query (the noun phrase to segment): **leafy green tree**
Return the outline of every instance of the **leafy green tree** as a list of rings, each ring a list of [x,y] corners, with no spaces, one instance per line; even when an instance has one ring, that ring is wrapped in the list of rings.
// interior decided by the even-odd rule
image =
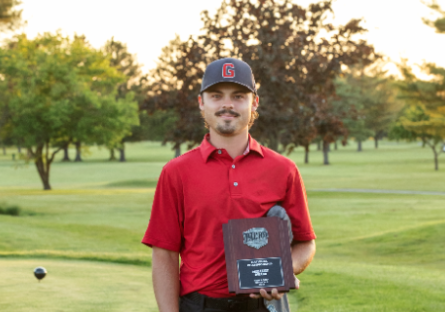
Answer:
[[[19,6],[22,2],[19,0],[0,0],[0,32],[8,30],[13,30],[22,25],[21,14],[23,10],[17,10],[17,6]]]
[[[445,33],[445,10],[443,10],[437,2],[436,0],[431,1],[433,2],[428,3],[424,2],[426,5],[441,16],[434,20],[432,20],[425,18],[423,19],[424,23],[436,29],[437,33]]]
[[[9,30],[13,30],[22,25],[21,15],[22,11],[16,9],[18,5],[20,5],[22,1],[14,0],[0,0],[0,32],[8,31]],[[6,145],[11,145],[14,141],[10,135],[10,129],[8,126],[8,113],[6,105],[1,105],[7,102],[8,88],[7,83],[3,78],[0,82],[0,144],[3,148],[3,153],[6,154]]]
[[[333,105],[346,116],[343,120],[351,136],[354,137],[358,144],[357,151],[362,151],[362,142],[366,140],[370,137],[374,137],[375,147],[378,148],[378,141],[383,135],[389,131],[389,127],[395,119],[399,108],[395,99],[396,94],[391,77],[387,77],[385,72],[377,67],[370,69],[365,75],[365,69],[362,67],[353,67],[335,80],[337,97]]]
[[[125,76],[125,81],[118,85],[117,99],[124,99],[129,93],[133,93],[135,95],[139,105],[141,105],[145,99],[148,90],[147,82],[147,77],[141,75],[141,65],[137,63],[135,55],[131,54],[128,50],[126,44],[115,40],[112,37],[105,45],[103,49],[110,60],[110,65],[115,68]],[[131,130],[131,133],[122,139],[116,146],[108,146],[111,153],[110,160],[114,160],[114,149],[117,148],[120,154],[119,161],[124,162],[126,161],[125,152],[125,141],[134,141],[138,139],[138,135],[131,135],[135,132],[141,133],[140,125],[134,125]]]
[[[201,43],[191,36],[188,40],[182,41],[178,36],[167,45],[169,46],[164,47],[158,61],[158,65],[151,74],[152,82],[150,85],[150,95],[145,104],[145,109],[151,114],[157,110],[161,110],[170,113],[174,112],[175,125],[166,131],[164,142],[172,142],[176,157],[181,153],[180,148],[181,144],[187,143],[189,149],[201,142],[205,133],[202,118],[197,107],[197,95],[199,94],[201,81],[206,65],[209,60]]]
[[[394,128],[393,133],[406,136],[401,138],[407,139],[406,137],[410,138],[414,135],[422,140],[423,144],[430,147],[434,156],[434,166],[435,170],[439,169],[438,157],[443,151],[445,147],[445,69],[436,67],[434,64],[426,64],[422,69],[436,78],[429,81],[420,80],[414,75],[409,67],[405,65],[401,66],[402,72],[406,80],[399,85],[400,91],[400,98],[406,103],[405,114],[398,119],[397,126],[402,128],[406,131],[404,132]]]
[[[31,40],[24,35],[19,36],[9,44],[9,48],[0,50],[0,71],[10,87],[11,96],[7,104],[13,137],[23,139],[23,146],[27,148],[28,154],[35,164],[45,190],[50,190],[50,168],[55,156],[68,142],[82,142],[102,144],[110,144],[120,141],[128,132],[132,124],[137,124],[137,107],[132,94],[128,94],[125,99],[116,99],[116,86],[125,79],[116,69],[110,66],[108,58],[88,45],[83,37],[76,37],[72,40],[58,33],[54,35],[46,33]]]
[[[370,95],[366,104],[366,117],[365,121],[367,128],[371,130],[373,133],[375,148],[378,148],[378,141],[389,131],[391,126],[397,117],[397,115],[403,105],[397,99],[397,90],[394,79],[382,71],[371,72],[369,77]]]

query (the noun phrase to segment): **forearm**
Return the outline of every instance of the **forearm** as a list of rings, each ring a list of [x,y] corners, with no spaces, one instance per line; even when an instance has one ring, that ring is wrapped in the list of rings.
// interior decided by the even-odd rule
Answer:
[[[291,251],[293,266],[293,271],[295,275],[302,273],[311,262],[315,254],[316,249],[314,240],[310,240],[312,241],[296,242],[292,245]]]
[[[179,312],[179,306],[179,253],[155,247],[153,248],[152,265],[152,274],[154,290],[158,306],[160,312]]]

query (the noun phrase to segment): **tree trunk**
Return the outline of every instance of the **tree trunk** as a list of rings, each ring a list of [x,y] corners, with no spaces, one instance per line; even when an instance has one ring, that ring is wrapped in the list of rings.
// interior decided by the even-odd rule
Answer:
[[[362,151],[362,141],[358,141],[358,144],[357,151],[360,152]]]
[[[375,149],[378,149],[378,140],[379,138],[377,134],[374,138],[375,144]]]
[[[317,151],[320,151],[321,149],[321,141],[318,141],[317,144]]]
[[[307,164],[309,163],[309,144],[304,146],[305,148],[305,154],[304,163]]]
[[[6,155],[6,148],[3,144],[2,148],[3,150],[3,155]]]
[[[115,153],[115,152],[114,148],[110,148],[112,149],[109,149],[110,153],[110,156],[109,161],[113,161],[116,160]]]
[[[125,149],[124,143],[122,143],[122,148],[120,148],[118,149],[120,154],[119,161],[120,162],[126,162]]]
[[[17,146],[18,154],[21,154],[21,146],[19,143]]]
[[[41,157],[39,159],[35,161],[36,166],[40,177],[44,188],[44,190],[51,190],[51,187],[49,181],[49,172],[44,169],[44,165]]]
[[[180,156],[181,154],[181,150],[180,145],[176,145],[178,146],[175,148],[175,158]]]
[[[64,155],[62,161],[65,162],[70,161],[68,149],[68,143],[63,149],[63,153]]]
[[[76,152],[76,156],[74,161],[76,162],[80,162],[82,161],[81,154],[81,142],[79,141],[78,140],[75,144]]]
[[[334,145],[334,149],[337,150],[338,150],[337,140],[336,142],[335,140]]]
[[[436,150],[435,146],[431,146],[432,149],[434,154],[434,165],[435,171],[438,171],[439,169],[439,165],[438,158],[440,151],[439,154]]]
[[[36,149],[36,152],[34,156],[34,161],[41,180],[43,185],[44,190],[51,190],[51,187],[49,181],[49,174],[50,164],[48,161],[46,162],[43,161],[43,145],[39,145]],[[27,152],[31,153],[30,151]]]
[[[329,165],[328,152],[329,154],[329,143],[327,141],[323,141],[323,160],[324,158],[323,164],[325,165]]]

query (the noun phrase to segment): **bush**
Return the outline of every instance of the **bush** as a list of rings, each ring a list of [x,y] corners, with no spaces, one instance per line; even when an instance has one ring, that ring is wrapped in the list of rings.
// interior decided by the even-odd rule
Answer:
[[[8,206],[4,204],[0,204],[0,216],[1,214],[5,215],[18,216],[21,214],[21,210],[20,207],[16,206]]]

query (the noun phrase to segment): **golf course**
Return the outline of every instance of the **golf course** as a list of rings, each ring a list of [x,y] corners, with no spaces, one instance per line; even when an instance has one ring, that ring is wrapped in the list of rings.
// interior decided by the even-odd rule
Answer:
[[[140,243],[148,223],[157,180],[162,168],[174,155],[170,146],[162,146],[160,142],[140,142],[126,145],[127,162],[108,161],[109,151],[103,148],[90,147],[84,150],[82,162],[61,162],[61,152],[50,169],[52,191],[44,191],[34,164],[18,160],[17,149],[7,149],[6,155],[0,154],[0,236],[0,311],[51,311],[158,311],[151,281],[151,250]],[[302,287],[289,293],[292,311],[310,312],[369,311],[445,311],[445,154],[439,158],[440,171],[434,171],[432,151],[415,143],[382,141],[376,150],[373,141],[365,141],[363,152],[357,152],[355,142],[345,147],[341,146],[329,153],[330,166],[322,166],[322,153],[312,144],[309,164],[304,164],[304,149],[298,148],[288,157],[297,164],[306,186],[313,225],[317,236],[317,252],[311,265],[299,277]],[[40,282],[33,276],[33,269],[42,265],[49,273]],[[13,207],[17,213],[6,213]]]

